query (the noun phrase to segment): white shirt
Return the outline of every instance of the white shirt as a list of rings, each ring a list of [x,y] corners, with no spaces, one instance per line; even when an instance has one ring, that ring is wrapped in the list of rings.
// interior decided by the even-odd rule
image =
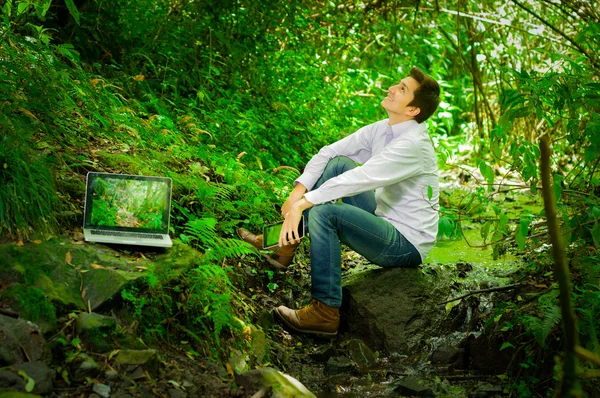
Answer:
[[[368,191],[374,190],[377,206],[375,214],[393,225],[417,249],[423,261],[435,243],[438,227],[439,178],[436,155],[429,137],[426,124],[412,120],[388,126],[388,118],[359,129],[353,134],[321,149],[307,164],[303,173],[293,184],[301,183],[309,190],[304,196],[310,202],[316,205]],[[345,156],[362,165],[328,180],[317,189],[310,191],[322,174],[329,160],[337,156]]]

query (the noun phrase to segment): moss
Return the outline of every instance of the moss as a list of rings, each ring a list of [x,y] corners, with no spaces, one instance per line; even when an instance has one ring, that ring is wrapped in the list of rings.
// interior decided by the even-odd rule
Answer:
[[[19,284],[13,284],[2,291],[1,297],[4,300],[12,301],[12,304],[22,317],[39,325],[42,329],[49,330],[55,328],[57,323],[56,314],[56,310],[44,293],[41,289],[31,286],[26,286]]]

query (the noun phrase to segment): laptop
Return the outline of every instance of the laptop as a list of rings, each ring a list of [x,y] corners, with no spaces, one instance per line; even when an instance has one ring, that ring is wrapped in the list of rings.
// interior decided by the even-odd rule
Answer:
[[[168,234],[172,183],[171,178],[103,173],[89,172],[87,176],[84,218],[84,241],[121,244],[162,247],[172,247],[172,242]]]

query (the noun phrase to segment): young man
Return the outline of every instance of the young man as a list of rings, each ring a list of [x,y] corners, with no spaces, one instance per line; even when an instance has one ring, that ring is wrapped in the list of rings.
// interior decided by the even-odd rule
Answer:
[[[438,83],[418,68],[413,68],[408,76],[390,88],[381,105],[387,112],[388,118],[367,126],[331,145],[324,147],[308,162],[302,175],[294,182],[295,187],[282,207],[282,214],[285,218],[279,241],[281,262],[289,263],[298,242],[298,224],[304,212],[310,234],[311,277],[312,281],[311,304],[297,311],[283,306],[276,308],[275,312],[287,327],[299,332],[333,336],[337,334],[339,323],[339,309],[342,299],[341,262],[341,241],[376,265],[384,267],[417,267],[435,243],[438,225],[438,173],[436,156],[430,140],[425,122],[438,107],[440,90]],[[262,238],[241,229],[238,233],[243,240],[258,246]]]

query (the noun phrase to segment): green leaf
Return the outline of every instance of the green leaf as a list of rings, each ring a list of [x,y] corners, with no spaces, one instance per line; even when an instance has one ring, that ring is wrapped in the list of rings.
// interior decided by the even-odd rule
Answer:
[[[74,0],[65,0],[65,3],[70,13],[73,17],[78,25],[80,25],[80,15],[78,10],[73,1]]]
[[[10,18],[12,13],[12,1],[10,0],[6,2],[2,9],[3,13],[4,14]]]
[[[555,196],[555,202],[558,203],[562,193],[562,187],[561,183],[563,182],[564,178],[563,176],[558,174],[554,174],[553,188]]]
[[[433,189],[429,184],[428,186],[428,200],[430,200],[430,202],[433,196]]]
[[[492,189],[491,184],[493,184],[494,180],[494,172],[492,168],[484,161],[482,161],[479,165],[479,169],[482,175],[490,185],[489,189],[491,190]]]
[[[35,387],[35,380],[28,375],[25,371],[19,369],[18,374],[26,380],[26,384],[25,388],[26,392],[32,392]]]
[[[509,342],[504,342],[506,343],[503,343],[500,349],[500,351],[501,351],[507,348],[515,348],[515,346]]]
[[[17,15],[21,15],[22,14],[29,8],[30,4],[30,2],[28,1],[23,1],[17,5]]]
[[[39,0],[33,3],[35,8],[36,14],[38,18],[43,20],[51,4],[52,0]]]
[[[596,222],[591,230],[591,232],[595,247],[598,249],[600,249],[600,224],[597,222]]]
[[[517,228],[517,232],[515,236],[515,239],[518,246],[519,251],[523,251],[525,247],[526,237],[523,235],[522,230],[521,228]]]

